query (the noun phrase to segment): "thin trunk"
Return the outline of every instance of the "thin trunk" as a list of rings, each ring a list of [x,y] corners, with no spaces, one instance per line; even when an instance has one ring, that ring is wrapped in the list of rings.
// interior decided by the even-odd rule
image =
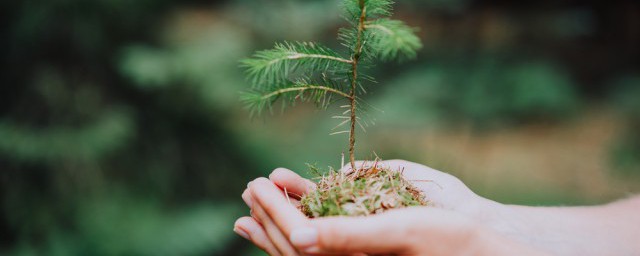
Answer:
[[[356,170],[355,163],[355,128],[357,120],[356,117],[356,105],[357,75],[357,67],[359,59],[361,54],[362,46],[362,35],[365,29],[366,11],[364,4],[364,0],[359,0],[359,5],[361,9],[361,13],[358,25],[357,35],[357,39],[354,51],[352,58],[352,76],[351,80],[350,103],[350,122],[349,145],[349,156],[351,167],[354,171]]]

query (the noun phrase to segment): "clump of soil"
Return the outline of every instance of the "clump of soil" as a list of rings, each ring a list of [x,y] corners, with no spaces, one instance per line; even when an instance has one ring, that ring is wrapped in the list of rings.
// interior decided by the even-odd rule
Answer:
[[[301,209],[304,214],[311,218],[342,215],[351,216],[363,216],[380,213],[390,209],[414,206],[424,206],[428,204],[423,193],[402,177],[402,170],[393,170],[375,165],[368,167],[364,167],[346,173],[333,170],[319,178],[316,190],[305,195],[301,199]]]

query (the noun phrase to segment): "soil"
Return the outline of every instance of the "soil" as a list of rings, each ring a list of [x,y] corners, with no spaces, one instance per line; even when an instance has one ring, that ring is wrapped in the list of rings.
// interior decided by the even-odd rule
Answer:
[[[362,167],[355,171],[343,172],[330,170],[328,174],[319,177],[318,186],[314,192],[307,194],[301,198],[301,210],[310,218],[341,215],[350,216],[365,216],[380,213],[390,209],[401,208],[412,206],[424,206],[429,204],[424,194],[402,177],[402,170],[393,170],[375,165],[368,167]]]

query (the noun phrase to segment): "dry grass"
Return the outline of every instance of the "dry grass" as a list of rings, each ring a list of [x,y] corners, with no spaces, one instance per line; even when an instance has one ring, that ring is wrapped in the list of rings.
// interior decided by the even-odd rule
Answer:
[[[331,170],[325,175],[319,178],[318,187],[314,192],[307,194],[301,198],[301,210],[309,217],[319,217],[343,215],[352,216],[363,216],[380,213],[390,209],[424,205],[428,203],[423,194],[402,177],[402,170],[393,170],[379,167],[375,163],[370,167],[360,167],[357,171],[343,172]]]

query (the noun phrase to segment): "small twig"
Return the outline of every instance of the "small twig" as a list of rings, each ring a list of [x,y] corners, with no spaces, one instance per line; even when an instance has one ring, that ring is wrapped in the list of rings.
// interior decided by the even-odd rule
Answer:
[[[381,159],[374,150],[373,153],[375,157],[376,161],[377,160]]]
[[[292,192],[288,192],[289,197],[290,196],[292,196],[296,199],[298,199],[302,198],[302,195],[297,194]]]
[[[302,92],[306,90],[320,90],[333,93],[340,95],[349,99],[353,96],[332,88],[324,86],[312,85],[307,85],[303,86],[287,88],[280,89],[264,95],[260,98],[264,100],[274,97],[278,96],[284,93],[296,91]],[[297,97],[300,95],[296,96]]]
[[[344,162],[345,156],[344,152],[342,152],[341,157],[341,165],[340,166],[341,168],[344,167]]]
[[[284,192],[287,200],[290,205],[292,205],[291,201],[290,200],[289,193],[288,195],[287,189],[288,188],[284,187]]]
[[[443,189],[443,187],[435,181],[433,180],[409,180],[407,181],[414,182],[431,182],[438,186],[441,189]]]

